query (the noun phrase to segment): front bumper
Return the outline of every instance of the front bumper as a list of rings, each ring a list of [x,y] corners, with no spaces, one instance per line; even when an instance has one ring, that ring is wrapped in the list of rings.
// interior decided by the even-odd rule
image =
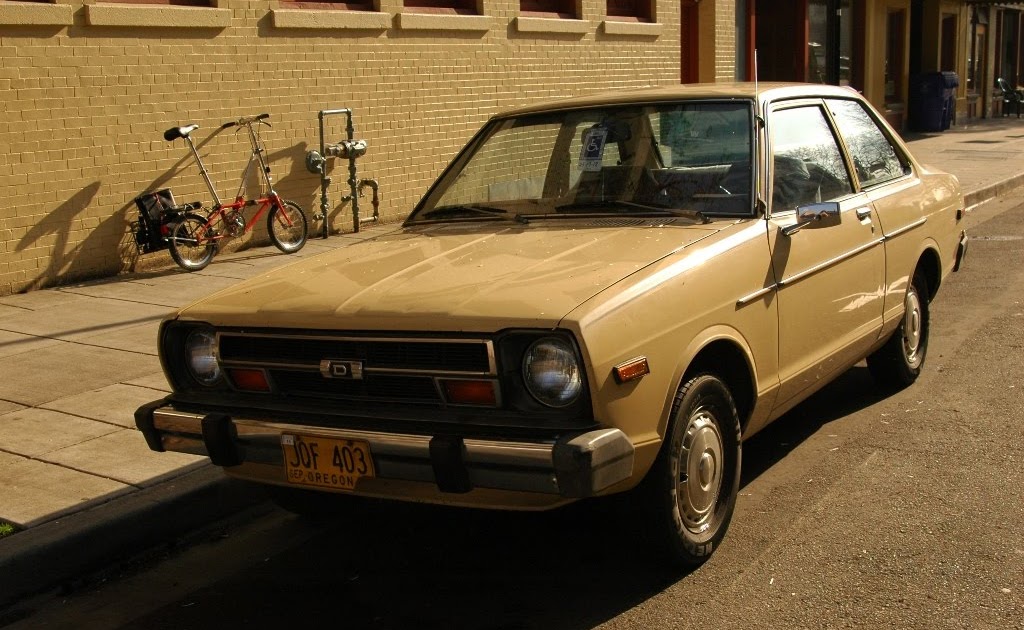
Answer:
[[[135,414],[136,423],[153,451],[172,451],[209,456],[214,464],[226,467],[236,476],[267,483],[287,484],[281,442],[282,434],[298,434],[345,440],[362,440],[369,444],[377,474],[370,485],[388,480],[433,484],[443,493],[464,493],[481,488],[581,498],[591,496],[633,476],[634,446],[621,430],[609,428],[565,434],[554,440],[532,441],[390,433],[292,424],[216,413],[202,414],[178,410],[163,400],[142,406]]]

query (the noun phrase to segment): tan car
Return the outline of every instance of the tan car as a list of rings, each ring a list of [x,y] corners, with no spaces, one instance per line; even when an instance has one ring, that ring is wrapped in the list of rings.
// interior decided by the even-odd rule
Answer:
[[[276,500],[299,511],[328,507],[345,494],[507,509],[549,509],[580,498],[630,491],[646,528],[674,562],[692,566],[707,559],[726,532],[737,497],[743,441],[863,358],[883,387],[909,386],[921,371],[928,344],[930,300],[964,255],[963,200],[956,178],[921,166],[871,107],[853,90],[819,85],[715,84],[607,94],[518,109],[493,117],[446,169],[402,226],[375,238],[281,268],[191,305],[163,323],[158,344],[173,394],[138,410],[137,422],[152,449],[205,454],[232,476],[268,484]]]

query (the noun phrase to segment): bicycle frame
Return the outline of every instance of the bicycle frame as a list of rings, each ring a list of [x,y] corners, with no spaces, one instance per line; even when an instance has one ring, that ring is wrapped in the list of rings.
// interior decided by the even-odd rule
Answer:
[[[270,169],[266,162],[264,155],[265,150],[260,146],[258,137],[253,129],[252,125],[267,115],[262,115],[252,118],[229,122],[221,126],[221,130],[239,125],[246,127],[252,149],[247,164],[243,172],[239,188],[236,194],[236,203],[243,198],[241,193],[245,185],[245,180],[254,161],[258,162],[263,179],[269,192],[265,198],[279,198],[273,186],[270,176]],[[214,202],[214,212],[225,205],[220,198],[198,151],[190,135],[185,135],[185,139],[198,166],[202,177]]]
[[[249,200],[240,197],[230,204],[219,204],[212,209],[207,219],[206,228],[212,228],[218,219],[228,225],[233,211],[238,211],[243,208],[260,204],[259,208],[252,218],[246,221],[241,231],[248,232],[269,208],[276,206],[281,206],[281,199],[276,194]],[[211,235],[203,235],[203,238],[211,240],[221,240],[232,237],[234,233],[223,233]],[[282,215],[290,227],[291,223],[286,215]]]

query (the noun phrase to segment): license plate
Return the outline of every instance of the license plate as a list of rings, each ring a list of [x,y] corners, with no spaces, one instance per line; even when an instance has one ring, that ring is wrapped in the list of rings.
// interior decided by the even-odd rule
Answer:
[[[354,490],[359,479],[375,477],[375,471],[368,442],[360,440],[349,440],[286,434],[281,437],[287,480],[294,484],[343,490]]]

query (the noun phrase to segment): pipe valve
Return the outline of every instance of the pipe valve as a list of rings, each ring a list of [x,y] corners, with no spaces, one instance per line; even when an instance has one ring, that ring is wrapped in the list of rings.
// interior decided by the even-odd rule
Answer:
[[[353,159],[361,157],[367,152],[367,144],[365,140],[344,140],[336,144],[325,145],[325,152],[327,156],[337,157],[347,159]]]
[[[315,150],[308,151],[306,155],[305,164],[308,171],[313,174],[323,174],[325,160],[329,157],[334,157],[353,160],[363,156],[367,150],[367,142],[364,140],[343,140],[336,144],[326,144],[323,148],[323,155]]]

